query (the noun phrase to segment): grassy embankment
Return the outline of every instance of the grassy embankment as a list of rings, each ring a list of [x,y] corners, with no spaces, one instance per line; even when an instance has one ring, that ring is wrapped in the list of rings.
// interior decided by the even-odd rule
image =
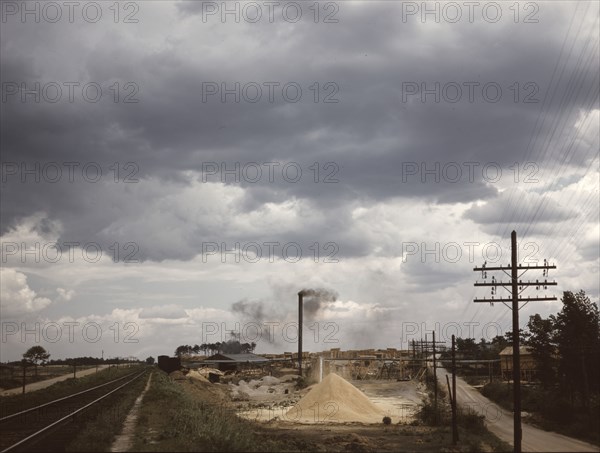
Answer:
[[[173,382],[164,372],[155,371],[150,387],[144,398],[140,411],[133,448],[134,451],[279,451],[282,446],[257,434],[252,423],[239,418],[221,402],[215,401],[201,395],[188,392],[177,382]]]

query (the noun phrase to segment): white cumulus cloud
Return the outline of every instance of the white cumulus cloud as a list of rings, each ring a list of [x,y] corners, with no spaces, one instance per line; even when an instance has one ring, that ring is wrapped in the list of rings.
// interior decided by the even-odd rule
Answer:
[[[0,270],[0,305],[3,317],[9,317],[40,311],[52,303],[51,300],[45,297],[38,297],[35,291],[30,288],[28,284],[26,275],[13,269],[4,268]]]

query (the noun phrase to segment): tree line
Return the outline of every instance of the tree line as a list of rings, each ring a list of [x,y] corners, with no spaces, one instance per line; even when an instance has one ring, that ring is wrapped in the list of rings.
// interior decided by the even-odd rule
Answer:
[[[536,376],[543,388],[559,390],[563,394],[568,396],[572,403],[587,406],[589,401],[600,393],[600,315],[598,303],[592,302],[582,289],[576,293],[568,291],[563,293],[561,312],[545,318],[538,314],[530,316],[526,328],[519,330],[520,343],[524,346],[528,346],[536,363]],[[512,332],[506,332],[504,337],[499,336],[487,342],[483,339],[477,344],[473,338],[456,339],[457,352],[463,353],[466,358],[485,359],[497,358],[498,353],[507,346],[512,346]]]
[[[235,339],[224,342],[208,343],[202,343],[201,345],[195,344],[194,346],[188,345],[181,345],[176,348],[174,354],[179,357],[186,355],[200,354],[201,351],[206,355],[212,355],[218,353],[230,354],[249,353],[253,353],[257,345],[255,342],[247,343],[242,343],[236,339]]]
[[[22,360],[18,361],[7,362],[7,365],[18,366],[26,366],[24,367],[34,366],[36,377],[37,375],[37,369],[39,365],[43,366],[50,365],[66,365],[71,366],[75,365],[79,366],[84,365],[112,364],[123,363],[127,359],[111,358],[101,358],[86,356],[72,358],[58,359],[50,359],[51,354],[42,346],[37,345],[29,348],[26,352],[22,354]]]

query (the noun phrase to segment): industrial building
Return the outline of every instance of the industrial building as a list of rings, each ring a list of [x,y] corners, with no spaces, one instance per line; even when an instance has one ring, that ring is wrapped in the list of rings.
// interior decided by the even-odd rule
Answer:
[[[537,371],[537,364],[532,354],[531,348],[527,346],[519,346],[521,380],[532,381]],[[508,346],[499,353],[501,361],[501,370],[503,379],[509,381],[513,378],[513,351],[512,346]]]
[[[203,365],[213,366],[221,371],[237,371],[255,368],[259,368],[269,363],[269,359],[252,353],[228,354],[219,353],[209,357],[202,361]]]

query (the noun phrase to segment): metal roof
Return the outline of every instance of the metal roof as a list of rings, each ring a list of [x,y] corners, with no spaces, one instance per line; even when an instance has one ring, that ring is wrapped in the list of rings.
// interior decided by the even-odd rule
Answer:
[[[498,354],[501,356],[512,356],[513,352],[513,350],[512,346],[507,346]],[[532,352],[530,347],[528,346],[520,346],[519,349],[519,353],[522,355],[530,355]]]
[[[205,359],[204,362],[218,363],[239,362],[241,363],[252,362],[256,363],[261,362],[268,362],[270,359],[254,354],[250,353],[236,354],[223,354],[219,353],[221,354],[216,354]]]

